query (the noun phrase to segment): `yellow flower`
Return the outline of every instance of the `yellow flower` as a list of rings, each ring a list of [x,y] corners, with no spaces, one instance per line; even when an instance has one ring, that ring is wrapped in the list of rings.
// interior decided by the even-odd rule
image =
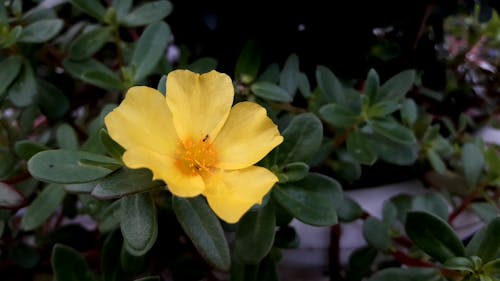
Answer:
[[[232,107],[234,90],[231,79],[226,75],[214,71],[201,75],[185,70],[178,70],[170,73],[167,78],[167,93],[166,98],[158,91],[149,87],[139,86],[130,88],[120,106],[106,116],[105,123],[111,137],[126,149],[123,158],[125,165],[131,168],[147,168],[152,171],[154,179],[163,180],[174,195],[181,197],[192,197],[204,194],[210,206],[219,217],[229,223],[237,222],[252,205],[261,203],[263,197],[278,180],[274,174],[265,168],[254,165],[284,140],[276,126],[267,115],[265,109],[257,104],[249,102],[241,102]]]

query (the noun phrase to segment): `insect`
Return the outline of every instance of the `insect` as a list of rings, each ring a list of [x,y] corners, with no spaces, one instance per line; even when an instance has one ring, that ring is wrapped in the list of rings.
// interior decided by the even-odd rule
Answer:
[[[208,134],[206,135],[205,136],[202,140],[202,142],[206,142],[208,140],[209,136]]]

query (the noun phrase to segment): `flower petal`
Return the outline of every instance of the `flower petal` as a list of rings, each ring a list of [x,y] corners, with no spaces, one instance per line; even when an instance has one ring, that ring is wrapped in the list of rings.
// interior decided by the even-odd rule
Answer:
[[[245,169],[227,171],[221,170],[216,174],[208,178],[205,178],[206,188],[203,193],[206,197],[209,204],[212,209],[220,218],[229,223],[235,223],[255,204],[260,204],[264,196],[269,192],[272,187],[279,179],[271,172],[264,168],[256,166],[252,166]]]
[[[151,170],[153,174],[153,179],[159,179],[164,181],[167,185],[169,190],[175,195],[181,197],[193,197],[201,194],[205,188],[205,184],[200,175],[188,175],[180,171],[175,162],[175,160],[167,155],[163,155],[146,149],[134,148],[125,152],[123,156],[123,160],[126,166],[132,168],[147,168]]]
[[[200,75],[187,70],[177,70],[169,73],[167,80],[167,94],[166,101],[172,113],[175,127],[179,137],[184,140],[188,139],[199,140],[204,139],[207,135],[211,138],[217,135],[227,118],[233,101],[234,93],[234,89],[230,77],[224,74],[214,71]]]
[[[160,92],[148,87],[141,86],[130,88],[121,104],[105,117],[105,123],[108,130],[109,134],[113,139],[127,150],[138,147],[164,154],[172,155],[179,142],[172,121],[172,115],[165,103],[165,98]]]
[[[283,138],[278,131],[277,127],[267,115],[265,109],[261,106],[255,103],[249,102],[242,102],[235,105],[232,109],[226,123],[215,140],[214,143],[217,153],[218,162],[217,167],[224,169],[241,169],[252,165],[258,162],[274,148],[282,142]]]

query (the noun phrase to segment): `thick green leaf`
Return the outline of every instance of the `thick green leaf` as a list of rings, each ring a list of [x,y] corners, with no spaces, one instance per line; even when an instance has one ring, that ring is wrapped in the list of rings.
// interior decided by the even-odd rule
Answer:
[[[408,125],[413,125],[416,121],[418,117],[418,109],[416,104],[414,100],[412,99],[405,99],[401,105],[401,109],[400,114],[401,112],[401,119]]]
[[[0,6],[0,26],[4,25],[8,23],[8,16],[6,8],[4,3],[1,3]]]
[[[95,278],[82,255],[73,249],[67,246],[60,244],[56,244],[53,249],[51,259],[52,267],[54,274],[54,281],[95,281]]]
[[[119,231],[114,231],[107,236],[102,247],[101,261],[102,277],[102,281],[121,281],[126,279],[123,271],[121,268],[121,261],[117,257],[121,252],[123,240]]]
[[[460,257],[455,257],[448,259],[444,264],[445,268],[454,270],[463,271],[474,272],[474,265],[471,259],[470,258]]]
[[[360,205],[355,201],[349,197],[348,196],[344,196],[340,203],[336,206],[336,210],[338,215],[339,220],[343,222],[351,222],[359,218],[363,215],[363,211]]]
[[[101,71],[88,71],[83,73],[80,78],[84,81],[91,84],[104,89],[112,91],[115,90],[122,90],[124,87],[124,85],[120,78],[115,74],[111,74],[107,71]]]
[[[57,15],[54,9],[47,7],[40,7],[44,5],[40,5],[23,14],[22,17],[24,23],[30,24],[37,21],[45,19],[57,19]]]
[[[4,150],[0,148],[0,180],[7,178],[14,171],[14,167],[16,163],[14,156],[10,151]]]
[[[418,146],[414,143],[405,143],[397,142],[377,134],[374,134],[366,139],[368,142],[370,147],[376,148],[375,152],[379,158],[390,163],[401,165],[409,165],[413,163],[417,159],[418,153]]]
[[[311,96],[311,88],[308,77],[307,76],[305,73],[300,73],[299,75],[298,82],[298,86],[299,90],[303,97],[308,98]]]
[[[368,276],[372,271],[372,265],[374,261],[377,256],[378,252],[377,250],[371,247],[366,246],[361,248],[356,249],[350,256],[347,271],[346,269],[347,280],[357,281],[361,281],[363,278]]]
[[[254,40],[247,41],[242,50],[236,64],[235,73],[234,77],[244,83],[251,83],[257,76],[261,61],[261,56],[259,48]]]
[[[210,71],[215,69],[217,66],[217,62],[218,61],[213,58],[209,57],[205,57],[197,60],[190,64],[187,68],[188,69],[194,72],[202,74]]]
[[[28,43],[42,43],[47,41],[51,39],[59,33],[62,29],[64,25],[63,21],[59,19],[43,19],[36,22],[32,23],[24,28],[19,39],[17,39],[21,42]]]
[[[22,141],[17,141],[14,146],[15,151],[17,155],[23,159],[28,160],[34,155],[39,152],[49,149],[49,148],[40,144],[26,140],[20,140]]]
[[[91,193],[94,188],[96,184],[95,182],[85,182],[87,183],[71,184],[66,184],[64,187],[64,188],[67,192],[74,193],[88,194]]]
[[[369,136],[362,134],[360,131],[356,130],[351,132],[350,132],[347,138],[346,142],[346,146],[348,151],[354,159],[358,161],[363,164],[369,165],[373,165],[377,159],[377,156],[373,150],[370,146],[367,140]]]
[[[384,137],[393,141],[408,144],[416,144],[416,139],[412,131],[398,123],[397,121],[387,118],[383,119],[374,119],[370,120],[370,125],[376,133]]]
[[[500,253],[500,217],[496,217],[496,218],[490,221],[486,227],[482,241],[480,242],[478,250],[476,254],[482,259],[485,263],[497,258]]]
[[[497,217],[499,213],[499,211],[497,207],[489,203],[483,202],[480,202],[476,203],[472,203],[470,206],[475,213],[480,219],[486,223],[490,223],[489,222]]]
[[[345,128],[353,126],[358,123],[361,119],[358,113],[355,112],[349,108],[338,104],[328,104],[320,108],[319,112],[322,119],[323,119],[328,123],[336,127]]]
[[[112,6],[115,8],[117,17],[120,23],[129,12],[132,6],[133,2],[133,0],[113,0],[112,2]]]
[[[440,174],[445,174],[447,170],[446,165],[439,155],[434,149],[430,148],[426,150],[426,155],[429,161],[429,162],[435,171]]]
[[[103,20],[105,16],[106,12],[106,9],[101,5],[100,1],[96,0],[71,0],[72,4],[80,9],[84,12],[99,20]]]
[[[129,27],[133,27],[147,25],[152,23],[157,22],[169,15],[172,10],[172,4],[168,1],[162,0],[146,3],[145,3],[131,11],[128,15],[126,15],[120,23],[124,25]]]
[[[6,36],[0,40],[0,46],[4,47],[2,48],[7,48],[15,44],[18,40],[22,33],[23,29],[23,27],[19,25],[18,25],[13,28],[10,31],[7,36]]]
[[[105,208],[102,212],[99,217],[101,218],[99,222],[99,231],[102,233],[110,232],[120,226],[120,224],[122,216],[121,201],[120,200],[116,200]]]
[[[386,225],[376,218],[374,217],[370,217],[364,221],[363,226],[363,234],[364,238],[370,246],[382,251],[386,251],[390,249],[392,245],[391,239],[389,235],[389,230]]]
[[[18,56],[10,56],[0,62],[0,81],[3,81],[0,84],[0,100],[4,95],[8,87],[12,84],[19,74],[21,70],[22,62],[22,58]]]
[[[229,247],[218,219],[213,213],[203,198],[199,197],[190,199],[173,196],[172,206],[178,220],[182,227],[197,249],[202,257],[213,266],[220,270],[227,271],[230,267],[231,260],[229,251]]]
[[[468,184],[470,188],[475,187],[481,175],[484,165],[484,157],[482,152],[476,145],[471,143],[466,143],[462,148],[462,152],[461,157],[464,170],[464,174]]]
[[[498,278],[500,275],[500,258],[495,259],[485,264],[482,268],[483,271],[486,276],[495,276]]]
[[[388,268],[379,271],[374,274],[368,281],[436,281],[440,279],[440,271],[436,268]]]
[[[415,244],[418,247],[432,257],[442,263],[444,263],[447,259],[458,256],[464,256],[464,248],[462,243],[456,235],[450,225],[448,225],[446,221],[430,213],[416,211],[414,212],[409,212],[406,219],[405,229],[409,237]]]
[[[400,108],[399,102],[398,104],[397,102],[390,100],[386,101],[381,101],[374,104],[368,108],[366,114],[369,118],[373,118],[386,116],[391,114]]]
[[[66,123],[63,123],[57,128],[56,135],[57,142],[60,148],[63,149],[74,150],[78,149],[78,141],[77,136],[75,131],[71,126]]]
[[[18,190],[11,186],[0,182],[0,208],[15,208],[19,207],[25,203],[25,199],[21,192],[18,191]]]
[[[148,76],[154,69],[160,60],[165,54],[165,50],[170,36],[170,28],[165,22],[161,21],[162,22],[157,22],[150,25],[145,29],[135,47],[133,52],[130,64],[135,68],[134,80],[137,82],[142,80]],[[153,4],[158,2],[153,2]]]
[[[25,62],[19,75],[16,80],[9,88],[7,92],[8,97],[12,102],[15,106],[23,107],[28,105],[32,103],[34,97],[37,93],[37,86],[34,73],[32,68],[29,63]]]
[[[369,105],[373,104],[373,103],[376,99],[379,89],[379,85],[380,83],[378,73],[374,70],[376,69],[370,69],[368,73],[366,81],[364,87],[364,92],[366,96],[368,104]]]
[[[340,184],[334,180],[328,177],[319,174],[311,173],[307,177],[300,181],[279,185],[273,189],[273,195],[277,202],[292,215],[303,222],[311,225],[322,226],[330,226],[337,223],[337,216],[335,208],[335,203],[340,201],[342,197],[341,188]]]
[[[39,153],[32,157],[28,162],[28,169],[32,176],[42,181],[58,183],[80,183],[92,181],[103,177],[109,174],[114,170],[120,167],[120,163],[113,159],[105,156],[81,151],[61,150],[47,150]],[[83,160],[88,160],[100,165],[93,165],[85,164]]]
[[[258,264],[270,251],[273,245],[275,234],[276,220],[274,208],[273,204],[271,202],[257,211],[250,211],[244,215],[238,224],[238,228],[236,232],[235,243],[235,252],[239,259],[241,261],[246,264]]]
[[[290,182],[297,181],[302,179],[308,174],[309,170],[309,166],[306,164],[302,162],[294,162],[288,164],[284,166],[280,174],[280,181],[281,183],[286,182]]]
[[[42,192],[35,197],[35,199],[27,209],[21,220],[21,227],[26,231],[34,230],[43,224],[57,209],[61,204],[65,196],[65,191],[62,185],[56,184],[50,184],[44,188]]]
[[[447,220],[448,216],[448,207],[447,203],[443,198],[443,197],[436,193],[427,193],[427,194],[415,196],[412,201],[412,210],[417,211],[423,211],[431,213],[439,217],[444,220]]]
[[[391,100],[396,101],[401,99],[405,97],[406,93],[411,89],[415,81],[416,74],[415,70],[406,70],[399,73],[391,78],[382,85],[379,90],[377,100]]]
[[[294,162],[308,162],[314,155],[314,154],[319,148],[321,144],[323,134],[323,130],[321,122],[316,116],[311,113],[305,113],[294,117],[282,134],[284,138],[284,142],[279,146],[278,153],[278,162],[282,165]]]
[[[327,103],[335,103],[343,106],[347,106],[347,99],[344,92],[343,87],[338,78],[334,75],[332,71],[326,67],[319,65],[316,70],[316,79],[321,92],[325,98]]]
[[[42,79],[38,79],[37,82],[38,90],[38,94],[35,98],[35,101],[38,105],[43,114],[51,120],[55,120],[63,117],[65,113],[69,111],[69,100],[67,96],[59,89],[55,86],[49,83]]]
[[[273,83],[275,84],[279,82],[280,76],[280,71],[279,66],[277,63],[273,63],[268,66],[262,73],[257,80],[257,81],[262,82],[266,82]]]
[[[126,251],[135,256],[143,256],[152,248],[157,239],[158,229],[156,213],[154,203],[149,193],[140,193],[124,197],[121,200],[121,212],[122,216],[120,222],[120,228],[124,238]]]
[[[10,249],[8,258],[14,262],[18,267],[25,269],[32,269],[39,263],[40,259],[40,253],[33,246],[29,246],[23,243],[17,243]]]
[[[90,58],[104,46],[112,36],[112,31],[110,27],[98,27],[88,32],[83,34],[78,37],[71,43],[69,51],[69,58],[72,60],[82,60]]]
[[[102,143],[106,148],[107,152],[114,158],[118,160],[119,159],[121,159],[123,153],[126,150],[112,139],[104,128],[99,131],[99,136]]]
[[[292,100],[291,96],[289,95],[287,91],[276,85],[268,82],[256,82],[251,85],[251,89],[254,94],[259,97],[270,100],[280,102],[291,102]]]
[[[299,68],[299,60],[297,54],[292,54],[286,60],[280,75],[280,81],[279,86],[283,89],[289,94],[292,99],[294,97],[298,87],[298,81],[300,73]]]
[[[97,185],[92,192],[92,196],[102,199],[106,199],[119,198],[131,194],[150,191],[157,188],[166,185],[160,181],[153,181],[152,173],[146,169],[129,169],[125,167],[98,181]]]

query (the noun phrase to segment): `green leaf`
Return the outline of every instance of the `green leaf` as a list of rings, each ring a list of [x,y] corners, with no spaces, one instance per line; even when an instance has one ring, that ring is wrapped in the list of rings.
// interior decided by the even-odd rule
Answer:
[[[120,23],[128,27],[133,27],[146,25],[157,22],[161,20],[170,14],[172,10],[172,4],[168,1],[161,0],[142,4],[133,10],[127,15],[124,18]]]
[[[40,144],[32,142],[28,140],[20,140],[22,141],[17,141],[14,146],[15,151],[17,155],[23,159],[28,160],[34,155],[39,152],[49,149],[49,148]]]
[[[18,267],[25,269],[32,269],[39,263],[40,259],[40,255],[38,251],[33,246],[29,246],[23,243],[16,243],[10,250],[8,258],[14,262]]]
[[[500,232],[500,217],[496,217],[496,218],[490,221],[486,227],[482,241],[480,242],[478,250],[476,254],[478,256],[486,263],[498,257],[499,252],[500,254],[500,236],[498,235]]]
[[[251,89],[254,94],[259,97],[273,101],[289,103],[293,100],[287,91],[276,85],[268,82],[256,82],[251,85]]]
[[[300,180],[304,178],[308,174],[309,170],[309,166],[306,164],[302,162],[294,162],[292,163],[286,164],[283,168],[281,172],[281,175],[285,178],[287,182],[291,182]],[[280,178],[280,182],[282,182],[281,180]]]
[[[157,239],[158,229],[155,206],[153,201],[149,193],[140,193],[124,197],[121,200],[121,211],[122,215],[120,223],[120,228],[124,239],[127,252],[135,256],[143,256],[152,248]]]
[[[488,223],[492,220],[497,217],[499,212],[497,207],[489,203],[483,202],[479,202],[475,203],[472,203],[470,206],[474,212],[483,222]]]
[[[367,141],[368,136],[363,134],[360,131],[357,130],[350,132],[347,138],[346,142],[346,146],[348,151],[354,159],[358,161],[363,164],[369,165],[373,165],[377,159],[377,155],[375,154]]]
[[[401,194],[395,196],[390,199],[390,204],[394,207],[396,214],[397,219],[404,224],[406,223],[407,214],[411,209],[412,201],[412,197],[409,195],[405,194]]]
[[[408,125],[413,125],[416,121],[418,117],[418,109],[416,104],[414,100],[412,99],[405,99],[401,105],[401,109],[400,114],[401,112],[401,117],[402,121]]]
[[[338,104],[328,104],[320,108],[319,112],[322,119],[328,123],[336,127],[345,128],[353,126],[359,122],[360,118],[359,114],[355,112],[349,108]]]
[[[321,65],[316,68],[316,79],[321,92],[325,98],[327,103],[335,103],[342,106],[347,106],[347,100],[342,85],[338,79],[331,70],[324,66]]]
[[[0,208],[9,208],[7,209],[16,208],[21,206],[25,203],[25,199],[23,195],[18,190],[11,186],[0,182]]]
[[[10,175],[13,171],[14,170],[14,166],[16,163],[14,156],[10,151],[6,151],[2,149],[0,149],[0,180],[4,179]]]
[[[308,77],[307,76],[305,73],[300,73],[299,75],[298,82],[298,86],[299,90],[303,97],[308,98],[311,96],[311,88]]]
[[[118,160],[122,158],[122,154],[124,153],[125,149],[117,143],[112,139],[104,128],[102,128],[99,132],[99,136],[102,143],[106,148],[107,152],[114,158]]]
[[[377,250],[371,247],[366,246],[361,248],[356,249],[350,256],[347,271],[346,269],[347,280],[357,281],[361,281],[363,278],[368,276],[372,271],[372,265],[374,261],[377,256],[378,252]]]
[[[364,88],[364,92],[366,96],[369,105],[373,104],[376,99],[379,89],[379,85],[380,83],[378,73],[374,70],[376,69],[370,69],[368,73]]]
[[[95,186],[96,185],[95,182],[85,182],[87,183],[72,184],[68,184],[64,185],[64,188],[67,192],[72,193],[88,194],[91,193]]]
[[[10,87],[7,93],[8,97],[12,102],[15,106],[22,107],[29,105],[33,102],[33,98],[37,93],[37,87],[34,73],[32,68],[29,63],[25,62],[23,65],[21,72],[16,80]]]
[[[92,181],[103,177],[111,173],[113,169],[90,165],[82,164],[82,160],[90,160],[94,162],[115,165],[117,169],[120,165],[120,163],[113,159],[105,156],[81,151],[63,150],[47,150],[39,153],[32,157],[28,162],[28,169],[32,176],[42,181],[57,183],[80,183]]]
[[[477,146],[472,143],[466,143],[462,148],[462,152],[461,157],[464,170],[464,174],[468,184],[470,188],[475,187],[478,182],[482,172],[484,165],[484,157],[482,152]]]
[[[72,4],[80,9],[84,12],[99,20],[103,20],[105,16],[106,12],[106,10],[100,3],[100,1],[96,0],[71,0]]]
[[[61,185],[57,184],[50,184],[45,187],[41,193],[37,195],[31,205],[27,208],[26,212],[23,216],[21,222],[21,228],[26,231],[30,231],[35,229],[41,226],[57,209],[61,205],[66,193],[64,189]]]
[[[210,71],[215,69],[217,66],[217,62],[218,61],[213,58],[209,57],[204,57],[206,58],[201,58],[195,61],[188,66],[187,69],[200,74],[206,73]]]
[[[234,250],[240,261],[246,264],[258,264],[270,251],[274,242],[276,222],[274,207],[271,202],[267,204],[267,205],[257,211],[252,211],[248,212],[243,216],[238,224],[238,228],[236,232]]]
[[[497,278],[500,274],[500,258],[499,258],[486,263],[482,268],[482,269],[485,275],[490,276],[497,276]]]
[[[60,244],[56,244],[53,249],[52,254],[51,261],[54,274],[54,281],[95,281],[95,278],[91,271],[90,271],[86,262],[82,255],[73,249],[67,246]]]
[[[84,81],[91,84],[104,89],[112,91],[115,90],[122,90],[124,87],[124,85],[120,78],[115,74],[111,74],[106,71],[88,71],[84,72],[80,78]]]
[[[260,50],[254,40],[248,40],[245,44],[242,50],[236,63],[235,73],[234,77],[244,83],[251,83],[257,76],[261,61],[261,55]]]
[[[114,231],[107,236],[102,247],[101,261],[102,277],[102,281],[121,281],[126,279],[123,271],[121,268],[121,261],[117,257],[121,252],[123,240],[119,231]]]
[[[301,221],[308,224],[318,226],[330,226],[337,223],[337,216],[335,208],[335,203],[340,201],[342,197],[341,188],[340,184],[331,178],[319,174],[311,173],[307,177],[300,181],[279,185],[273,189],[273,196],[279,204],[291,214]]]
[[[383,117],[391,114],[397,110],[398,110],[400,106],[397,102],[390,100],[386,101],[381,101],[376,103],[369,107],[366,113],[367,117],[370,118]]]
[[[321,144],[323,134],[323,130],[321,122],[316,116],[311,113],[306,113],[295,116],[291,121],[287,127],[282,133],[284,140],[278,149],[278,163],[283,165],[294,162],[308,162],[314,155],[314,154],[319,148]]]
[[[52,120],[56,120],[64,116],[69,109],[69,100],[67,96],[59,89],[55,86],[49,83],[42,79],[37,80],[38,91],[38,95],[35,96],[35,101],[39,106],[41,111],[48,119]]]
[[[61,149],[74,150],[78,149],[78,141],[77,136],[75,131],[71,126],[66,123],[62,123],[57,129],[56,134],[57,143]]]
[[[384,202],[382,212],[382,222],[388,227],[392,227],[396,221],[398,217],[398,209],[396,208],[396,204],[389,200],[389,201]],[[408,208],[404,214],[404,218],[406,216],[406,212],[410,209],[411,199],[409,197]]]
[[[0,26],[6,25],[8,22],[8,15],[6,10],[5,5],[6,4],[2,3],[0,5]]]
[[[290,96],[293,99],[297,90],[298,86],[297,82],[299,78],[300,73],[299,68],[299,60],[297,54],[292,54],[286,60],[280,75],[280,84],[279,82],[280,87],[286,91]]]
[[[41,7],[41,5],[38,6],[28,11],[22,15],[22,21],[27,24],[30,24],[37,21],[45,19],[57,19],[57,15],[54,9],[46,7]]]
[[[377,135],[379,134],[375,134],[366,139],[368,142],[370,147],[377,147],[375,152],[379,158],[390,163],[401,165],[409,165],[415,162],[418,156],[418,146],[414,143],[403,143],[394,141],[382,136]]]
[[[435,171],[440,174],[445,174],[447,170],[446,165],[441,158],[436,152],[434,149],[430,148],[426,150],[426,154],[429,161],[429,162]]]
[[[118,227],[120,226],[121,219],[122,217],[121,200],[116,200],[105,208],[102,212],[99,217],[101,218],[99,221],[99,232],[104,233],[112,231]]]
[[[417,211],[423,211],[431,213],[439,217],[444,220],[447,220],[448,216],[448,206],[446,202],[443,197],[436,193],[427,193],[427,194],[415,196],[412,201],[412,210]]]
[[[471,259],[463,257],[455,257],[448,259],[444,264],[445,268],[459,271],[463,271],[474,272],[474,265]]]
[[[413,211],[408,213],[406,220],[405,229],[408,236],[415,244],[418,247],[432,257],[442,263],[444,263],[447,259],[458,256],[464,256],[464,248],[462,243],[456,235],[450,225],[448,225],[446,221],[432,214],[418,211]]]
[[[300,243],[300,239],[296,231],[293,227],[286,225],[282,226],[281,225],[275,235],[275,238],[274,247],[286,249],[294,249],[298,248]]]
[[[101,26],[79,36],[71,43],[69,51],[69,58],[72,60],[84,60],[90,58],[104,46],[112,36],[112,31],[110,27],[103,27]]]
[[[0,84],[0,100],[4,95],[4,94],[8,88],[15,80],[18,76],[21,71],[22,62],[22,58],[18,56],[10,56],[0,62],[0,81],[3,81]]]
[[[279,82],[280,76],[280,71],[278,63],[274,63],[269,65],[259,77],[257,80],[259,82],[267,82],[275,84]]]
[[[440,274],[438,268],[386,268],[375,273],[368,281],[436,281],[440,279]]]
[[[146,169],[129,169],[125,167],[98,181],[98,183],[92,192],[92,196],[101,199],[106,199],[119,198],[131,194],[150,191],[166,184],[160,181],[153,181],[152,173]]]
[[[129,12],[132,6],[133,2],[133,0],[113,0],[112,2],[112,6],[115,8],[117,17],[120,23],[124,18]]]
[[[137,82],[142,80],[148,76],[154,69],[160,60],[163,55],[164,57],[166,47],[171,34],[169,26],[164,22],[157,22],[150,25],[145,29],[135,47],[132,56],[130,64],[135,68],[134,80]],[[153,2],[153,4],[158,2]]]
[[[363,226],[363,236],[369,245],[381,251],[387,251],[391,248],[392,244],[391,239],[389,235],[389,229],[381,221],[374,217],[370,217],[364,221]]]
[[[383,119],[374,119],[370,120],[370,126],[373,128],[374,132],[391,140],[397,142],[408,144],[416,144],[416,139],[412,131],[392,119],[385,118]]]
[[[17,39],[21,42],[28,43],[42,43],[47,41],[51,39],[59,33],[62,29],[64,25],[63,21],[59,19],[43,19],[30,24],[24,28],[19,39]]]
[[[213,266],[218,269],[225,271],[229,270],[231,261],[228,244],[219,221],[202,197],[198,197],[190,199],[173,196],[172,201],[172,206],[178,220],[184,230],[202,257]]]
[[[397,101],[403,99],[408,91],[411,89],[415,81],[416,74],[415,70],[406,70],[399,73],[391,78],[382,85],[379,90],[377,100],[390,100]]]
[[[7,36],[0,40],[0,46],[4,47],[2,48],[7,48],[11,46],[17,42],[22,33],[23,29],[23,27],[19,25],[18,25],[13,28],[10,31]]]
[[[336,210],[338,215],[339,220],[343,222],[351,222],[359,218],[363,215],[363,211],[360,205],[355,201],[349,197],[348,196],[344,196],[340,203],[336,206]]]

